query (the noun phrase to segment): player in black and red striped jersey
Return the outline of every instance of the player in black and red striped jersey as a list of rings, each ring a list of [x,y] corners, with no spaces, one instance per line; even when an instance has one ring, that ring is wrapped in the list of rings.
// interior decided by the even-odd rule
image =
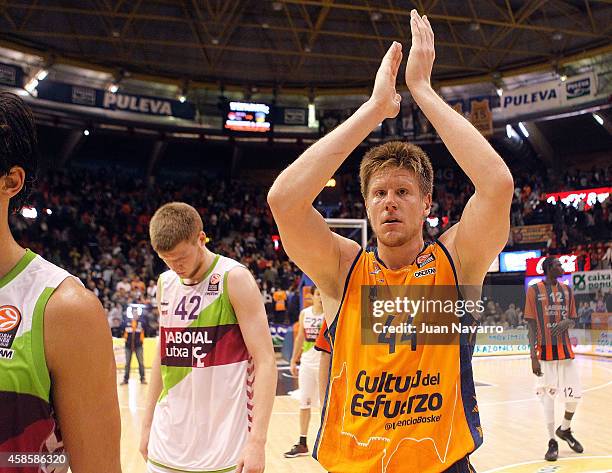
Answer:
[[[555,256],[548,256],[542,264],[546,279],[528,288],[524,313],[529,325],[529,338],[531,350],[532,369],[537,378],[536,394],[542,400],[550,441],[544,458],[549,461],[555,461],[558,456],[558,445],[554,434],[566,441],[575,452],[582,453],[584,447],[573,437],[570,427],[570,423],[582,394],[577,367],[574,361],[575,356],[571,345],[568,330],[574,327],[577,316],[573,291],[569,286],[557,280],[564,273],[560,262]],[[562,390],[565,400],[565,415],[561,426],[554,430],[554,397]]]

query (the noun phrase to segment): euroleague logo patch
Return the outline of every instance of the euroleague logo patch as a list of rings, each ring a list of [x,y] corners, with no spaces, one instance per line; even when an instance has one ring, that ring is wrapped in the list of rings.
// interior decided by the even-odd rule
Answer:
[[[436,260],[432,252],[429,254],[419,255],[416,259],[416,264],[418,268],[421,268],[426,265]]]
[[[12,344],[16,336],[22,317],[19,309],[11,305],[0,306],[0,358],[12,359],[14,355],[14,350],[11,349]]]
[[[18,327],[21,321],[21,314],[19,310],[15,307],[10,305],[0,306],[0,333],[4,333],[9,332],[13,330]]]
[[[210,277],[209,283],[208,285],[207,292],[215,292],[219,291],[219,284],[221,281],[221,275],[217,273],[213,273]]]

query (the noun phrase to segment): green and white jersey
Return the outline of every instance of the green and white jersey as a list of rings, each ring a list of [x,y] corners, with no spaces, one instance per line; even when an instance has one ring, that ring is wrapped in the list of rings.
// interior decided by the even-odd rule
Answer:
[[[312,306],[310,306],[303,310],[303,322],[304,336],[305,336],[302,349],[302,354],[300,360],[300,364],[302,368],[307,368],[318,369],[320,360],[320,352],[314,349],[315,343],[322,326],[324,318],[323,312],[319,314],[314,314]]]
[[[27,249],[25,255],[10,272],[0,279],[0,406],[0,452],[58,453],[65,451],[50,399],[51,382],[45,359],[43,332],[44,311],[47,303],[55,290],[70,274]],[[64,469],[51,469],[56,473],[67,472],[68,466]],[[48,472],[45,467],[31,471]]]
[[[246,441],[250,427],[252,407],[253,366],[228,295],[227,284],[228,272],[241,264],[231,259],[217,255],[202,281],[196,285],[188,286],[172,271],[165,272],[159,277],[161,370],[163,389],[155,408],[148,448],[148,471],[156,473],[181,472],[229,472],[234,470]]]

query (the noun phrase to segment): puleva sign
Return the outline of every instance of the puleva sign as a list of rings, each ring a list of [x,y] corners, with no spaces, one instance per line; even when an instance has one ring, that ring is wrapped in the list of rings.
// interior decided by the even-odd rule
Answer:
[[[500,108],[496,110],[502,117],[507,118],[549,110],[577,105],[594,99],[597,91],[596,82],[596,77],[594,73],[588,73],[573,77],[564,82],[558,80],[545,82],[518,88],[510,91],[505,91],[501,99]]]

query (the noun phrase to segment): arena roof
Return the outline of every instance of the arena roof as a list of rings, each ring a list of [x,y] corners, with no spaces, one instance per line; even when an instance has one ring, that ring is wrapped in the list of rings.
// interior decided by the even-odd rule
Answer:
[[[69,0],[9,1],[0,3],[0,35],[3,44],[45,56],[50,64],[64,62],[112,71],[115,75],[128,74],[162,80],[166,78],[187,83],[248,87],[299,88],[366,88],[370,86],[381,57],[392,40],[401,41],[407,52],[409,45],[409,12],[412,7],[429,16],[434,28],[437,46],[434,79],[439,85],[486,80],[543,69],[562,69],[567,62],[612,52],[612,6],[608,0],[419,0],[415,2],[400,0],[132,0]]]

